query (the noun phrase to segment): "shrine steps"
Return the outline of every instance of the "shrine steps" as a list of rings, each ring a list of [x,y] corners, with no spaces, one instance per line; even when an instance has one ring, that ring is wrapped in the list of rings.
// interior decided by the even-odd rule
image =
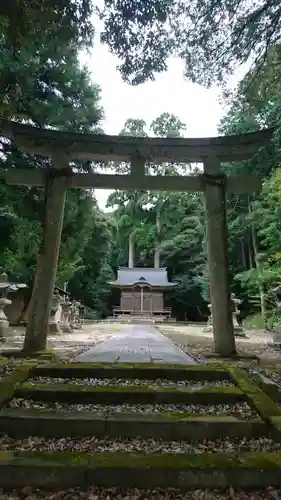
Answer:
[[[0,485],[6,489],[22,488],[27,484],[33,487],[55,490],[74,487],[87,488],[92,485],[107,487],[166,488],[170,487],[195,489],[202,488],[265,488],[269,485],[281,487],[281,409],[243,370],[226,365],[198,365],[190,366],[131,364],[126,363],[96,364],[33,363],[11,366],[12,372],[3,376],[0,382],[0,431],[2,435],[0,459]],[[259,439],[272,442],[272,450],[250,451],[252,444]],[[230,416],[225,409],[233,407],[239,414]],[[240,443],[229,452],[225,443],[235,443]],[[246,417],[240,414],[239,405],[246,408]]]

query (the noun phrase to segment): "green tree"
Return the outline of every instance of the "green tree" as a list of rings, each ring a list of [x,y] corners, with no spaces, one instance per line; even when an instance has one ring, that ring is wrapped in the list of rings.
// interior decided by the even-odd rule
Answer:
[[[262,68],[259,60],[240,82],[236,91],[228,103],[230,107],[228,112],[223,119],[219,128],[220,134],[238,134],[256,130],[274,125],[275,131],[273,140],[269,146],[258,151],[256,155],[249,161],[226,164],[222,166],[229,175],[254,175],[259,177],[263,186],[261,193],[251,198],[244,195],[229,195],[227,204],[228,208],[229,243],[230,271],[233,289],[242,295],[243,301],[244,314],[260,311],[265,326],[267,322],[268,310],[271,306],[268,300],[270,287],[274,285],[278,264],[274,265],[270,256],[273,252],[268,240],[264,238],[264,229],[270,235],[274,235],[273,227],[269,223],[274,204],[278,203],[273,196],[269,196],[269,192],[273,191],[277,197],[275,186],[276,169],[280,166],[280,154],[281,150],[280,135],[281,116],[280,112],[281,96],[281,88],[276,84],[279,68],[280,51],[276,47],[269,50],[269,55]]]
[[[134,192],[129,191],[117,192],[111,194],[107,204],[115,209],[116,226],[120,229],[117,233],[117,246],[122,248],[122,254],[128,255],[128,245],[129,237],[133,231],[136,260],[136,264],[142,267],[160,266],[168,266],[169,275],[179,283],[169,299],[177,316],[183,318],[188,314],[197,319],[204,311],[205,304],[201,296],[201,290],[200,279],[204,269],[205,257],[203,250],[204,224],[204,214],[200,196],[196,194],[163,192],[138,191]],[[181,137],[186,127],[177,117],[168,113],[163,113],[152,122],[149,128],[156,137]],[[180,175],[190,170],[190,165],[164,163],[160,165],[147,164],[147,170],[149,174],[174,175]],[[127,120],[125,130],[130,135],[134,135],[135,130],[139,135],[145,135],[148,128],[143,121],[135,120]]]
[[[29,49],[29,57],[22,51],[17,60],[17,74],[22,76],[21,90],[12,101],[6,100],[5,117],[32,122],[37,128],[50,127],[55,129],[75,131],[101,131],[98,125],[103,113],[100,103],[100,88],[91,83],[87,68],[80,68],[76,49],[62,45],[59,52],[55,43],[40,46],[40,51]],[[36,276],[40,269],[40,253],[36,263],[36,255],[42,246],[42,225],[44,220],[45,206],[44,190],[36,188],[13,187],[7,186],[1,180],[0,191],[4,192],[5,205],[10,213],[17,216],[9,235],[9,243],[0,255],[0,259],[12,277],[26,281],[30,286],[36,269],[32,299],[28,307],[32,308],[36,297]],[[82,259],[83,251],[90,237],[92,229],[91,218],[96,208],[91,191],[69,191],[67,196],[58,273],[57,277],[59,285],[68,280],[83,266]],[[3,141],[1,145],[2,151],[0,167],[5,170],[9,168],[38,168],[49,169],[50,159],[37,157],[36,155],[20,153],[12,142]],[[46,339],[33,339],[34,335],[27,330],[25,341],[25,348],[30,350],[44,347]],[[90,164],[76,163],[75,168],[82,170],[89,170]],[[8,69],[8,65],[2,65],[2,76]],[[0,51],[6,50],[0,42]],[[11,66],[16,62],[11,59]]]
[[[39,2],[32,0],[14,0],[0,7],[0,32],[10,53],[8,61],[12,54],[16,59],[20,51],[27,51],[30,46],[40,47],[43,39],[48,46],[49,41],[56,40],[58,46],[89,46],[93,40],[93,28],[91,21],[93,12],[98,13],[103,22],[103,30],[100,38],[120,60],[119,69],[124,79],[135,85],[154,78],[155,73],[166,71],[169,56],[176,55],[185,60],[186,74],[192,81],[209,86],[222,81],[231,73],[235,67],[244,63],[252,57],[261,67],[270,55],[272,47],[280,46],[281,33],[280,29],[281,9],[279,0],[268,1],[264,0],[256,1],[250,3],[246,0],[233,0],[226,2],[191,0],[187,3],[183,0],[128,0],[124,2],[105,0],[102,8],[98,8],[98,2],[90,0],[43,0]],[[18,88],[17,73],[12,70],[10,79],[1,81],[11,94]]]
[[[109,315],[108,303],[111,293],[111,288],[108,281],[112,280],[114,276],[110,264],[110,255],[112,243],[112,221],[99,210],[95,202],[89,222],[90,233],[87,240],[82,249],[79,266],[68,282],[68,290],[84,304],[95,311],[96,317],[101,318]]]
[[[243,0],[232,0],[228,2],[218,2],[214,0],[192,0],[186,3],[182,0],[148,1],[127,2],[123,4],[117,4],[112,0],[107,0],[104,5],[103,14],[105,25],[102,39],[121,60],[120,69],[124,79],[134,84],[140,83],[148,79],[153,79],[155,72],[166,71],[167,61],[171,55],[178,55],[185,61],[186,75],[194,82],[208,86],[225,80],[235,67],[244,63],[252,57],[262,65],[266,61],[272,47],[280,45],[281,35],[280,25],[281,13],[280,1],[276,0],[269,2],[265,0],[250,2]]]

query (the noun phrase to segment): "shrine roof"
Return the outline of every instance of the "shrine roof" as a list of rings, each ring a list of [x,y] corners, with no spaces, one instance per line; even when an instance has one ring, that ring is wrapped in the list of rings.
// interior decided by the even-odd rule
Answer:
[[[117,280],[115,281],[111,281],[110,284],[117,287],[130,286],[140,283],[148,284],[151,286],[159,287],[168,288],[174,287],[177,283],[172,283],[168,281],[167,272],[166,268],[139,268],[141,267],[129,268],[122,267],[118,269]]]

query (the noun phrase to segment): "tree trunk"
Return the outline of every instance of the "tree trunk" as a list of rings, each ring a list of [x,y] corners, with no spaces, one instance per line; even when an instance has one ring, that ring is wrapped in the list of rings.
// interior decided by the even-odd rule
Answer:
[[[244,242],[241,238],[240,242],[241,250],[241,256],[243,268],[243,270],[247,270],[247,264],[245,250]]]
[[[249,265],[249,269],[252,269],[254,266],[253,260],[252,245],[252,237],[251,233],[250,233],[248,241],[248,255]]]
[[[160,215],[159,211],[157,211],[156,218],[156,235],[155,242],[154,261],[154,268],[160,268],[160,238],[161,224]]]
[[[214,181],[212,176],[220,178],[221,174],[219,160],[216,158],[210,157],[204,163],[204,172],[206,176],[205,187],[204,191],[205,195],[205,202],[207,221],[207,236],[208,262],[210,281],[210,290],[212,309],[214,339],[215,351],[222,356],[235,356],[236,350],[234,332],[232,317],[232,306],[230,298],[229,273],[228,264],[228,237],[227,224],[226,201],[224,176],[219,183]]]
[[[134,266],[134,236],[132,232],[129,237],[129,251],[128,266],[129,268],[133,268]]]
[[[47,338],[51,305],[56,276],[60,245],[67,185],[67,178],[63,171],[60,176],[59,169],[68,168],[68,160],[63,156],[56,154],[53,158],[53,164],[58,173],[49,177],[45,187],[45,199],[43,229],[42,239],[38,258],[34,283],[34,288],[29,309],[28,323],[26,329],[24,345],[24,350],[30,352],[39,351],[45,349],[47,342]]]
[[[255,227],[253,223],[251,223],[251,237],[255,264],[259,279],[259,287],[258,285],[260,300],[261,317],[265,328],[267,327],[266,314],[266,302],[263,283],[262,282],[262,275],[261,271],[262,271],[260,263],[258,245],[256,231]],[[251,205],[249,200],[249,213],[251,213]]]
[[[262,285],[261,266],[259,260],[258,246],[256,234],[256,230],[252,224],[252,240],[253,244],[254,256],[256,267],[259,277],[259,289],[260,301],[261,315],[263,323],[265,328],[267,327],[266,314],[266,302],[263,283]]]
[[[43,263],[43,259],[42,250],[43,241],[41,239],[38,256],[36,264],[35,274],[32,291],[32,294],[26,310],[24,316],[25,321],[28,323],[31,313],[34,307],[35,299],[37,294],[38,288],[39,277],[42,267]]]

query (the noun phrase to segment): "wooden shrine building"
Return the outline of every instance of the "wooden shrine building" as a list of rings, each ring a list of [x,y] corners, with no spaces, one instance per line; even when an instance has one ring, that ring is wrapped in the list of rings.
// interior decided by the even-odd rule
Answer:
[[[126,315],[130,315],[150,317],[155,316],[167,318],[171,316],[171,308],[164,306],[164,292],[170,290],[177,284],[168,281],[166,268],[140,268],[136,267],[132,268],[122,267],[118,269],[117,280],[109,283],[120,290],[121,294],[120,299],[120,306],[113,308],[113,316]]]

